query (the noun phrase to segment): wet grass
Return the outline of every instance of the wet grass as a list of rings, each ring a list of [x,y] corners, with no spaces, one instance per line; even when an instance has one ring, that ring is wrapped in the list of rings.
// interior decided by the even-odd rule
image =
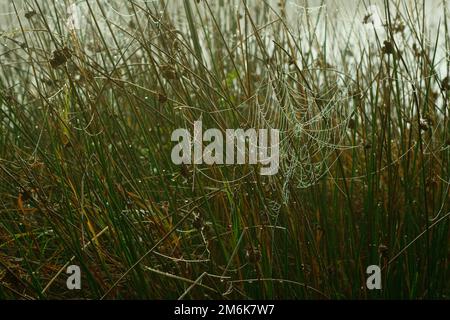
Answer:
[[[374,39],[354,39],[354,33],[341,31],[321,7],[297,24],[289,23],[283,0],[279,7],[242,1],[237,9],[221,1],[176,1],[180,7],[172,12],[164,2],[129,1],[118,20],[108,18],[109,6],[102,1],[86,1],[82,32],[66,27],[67,14],[48,2],[31,1],[25,11],[17,6],[10,19],[20,28],[1,31],[0,84],[0,299],[130,298],[197,298],[394,299],[450,298],[449,255],[450,177],[449,94],[450,36],[445,0],[439,5],[444,17],[435,33],[429,32],[421,1],[411,8],[402,1],[380,9],[387,18],[384,26],[370,31]],[[193,122],[201,118],[207,128],[280,128],[283,141],[280,172],[274,176],[260,176],[257,166],[172,165],[170,133],[177,128],[192,129]],[[81,266],[82,290],[69,291],[66,287],[66,267],[72,263]],[[382,268],[382,290],[366,290],[366,267],[375,264]],[[354,28],[367,28],[364,17],[354,15]]]

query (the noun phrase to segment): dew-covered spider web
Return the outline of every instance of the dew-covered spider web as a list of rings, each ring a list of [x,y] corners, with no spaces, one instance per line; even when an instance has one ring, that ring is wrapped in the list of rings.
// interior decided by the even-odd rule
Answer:
[[[352,97],[348,87],[351,80],[333,70],[296,70],[292,67],[287,69],[283,66],[276,66],[273,72],[268,69],[258,88],[254,102],[255,106],[252,121],[254,127],[280,129],[280,172],[283,176],[283,201],[289,201],[289,189],[291,185],[298,188],[307,188],[318,182],[329,170],[341,151],[352,147],[344,143],[344,139],[349,120],[354,112],[345,101]],[[318,88],[309,87],[300,74],[316,77],[316,81],[323,82],[322,86]]]

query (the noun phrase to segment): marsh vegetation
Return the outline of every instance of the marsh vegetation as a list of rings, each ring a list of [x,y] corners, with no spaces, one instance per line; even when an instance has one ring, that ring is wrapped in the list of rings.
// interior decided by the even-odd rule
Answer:
[[[233,299],[261,298],[332,299],[356,298],[419,299],[427,298],[448,299],[450,294],[449,251],[450,126],[449,122],[450,66],[449,6],[445,1],[356,1],[353,7],[348,2],[167,0],[153,1],[15,1],[0,2],[0,219],[0,299],[134,298]],[[200,118],[204,128],[280,129],[279,172],[274,176],[262,176],[259,164],[177,165],[171,161],[171,133],[178,128],[191,129]],[[378,264],[382,270],[382,290],[366,290],[366,267]],[[65,269],[72,264],[81,266],[82,290],[67,290]]]

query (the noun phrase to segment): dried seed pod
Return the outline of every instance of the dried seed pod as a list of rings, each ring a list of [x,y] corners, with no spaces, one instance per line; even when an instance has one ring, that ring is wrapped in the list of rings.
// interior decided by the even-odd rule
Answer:
[[[354,119],[349,119],[348,124],[348,128],[352,130],[355,129],[356,123]]]
[[[165,104],[163,103],[167,102],[168,99],[166,95],[162,93],[158,93],[158,100],[161,104]]]
[[[441,89],[443,92],[448,91],[450,91],[450,77],[448,76],[444,78],[441,82]]]
[[[178,78],[175,68],[169,65],[162,65],[161,67],[160,65],[160,70],[163,77],[164,78],[167,80],[174,80]]]
[[[392,42],[385,40],[384,43],[384,45],[382,49],[382,52],[386,54],[395,54],[395,49],[393,44],[392,43]]]
[[[32,9],[25,13],[25,17],[26,19],[30,19],[34,16],[36,15],[36,11]]]
[[[71,57],[72,56],[69,49],[66,47],[62,47],[64,48],[53,51],[53,54],[50,60],[50,65],[53,67],[51,68],[56,68],[62,65],[68,61]]]
[[[422,131],[426,131],[429,129],[430,125],[430,124],[428,120],[429,119],[421,118],[419,122],[419,129]]]

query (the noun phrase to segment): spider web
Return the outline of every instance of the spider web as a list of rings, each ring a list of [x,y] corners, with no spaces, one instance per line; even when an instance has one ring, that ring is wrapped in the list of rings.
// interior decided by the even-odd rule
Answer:
[[[316,74],[325,82],[324,75],[330,78],[329,84],[316,89],[309,88],[298,79],[298,71],[287,71],[283,65],[277,65],[274,72],[267,69],[256,93],[252,123],[253,127],[277,129],[280,131],[280,171],[284,178],[283,191],[283,201],[287,202],[289,198],[289,186],[293,184],[296,188],[307,188],[315,184],[327,173],[341,150],[354,147],[343,144],[349,120],[353,113],[353,109],[344,101],[352,97],[348,87],[349,79],[333,70],[309,70],[311,74]]]

